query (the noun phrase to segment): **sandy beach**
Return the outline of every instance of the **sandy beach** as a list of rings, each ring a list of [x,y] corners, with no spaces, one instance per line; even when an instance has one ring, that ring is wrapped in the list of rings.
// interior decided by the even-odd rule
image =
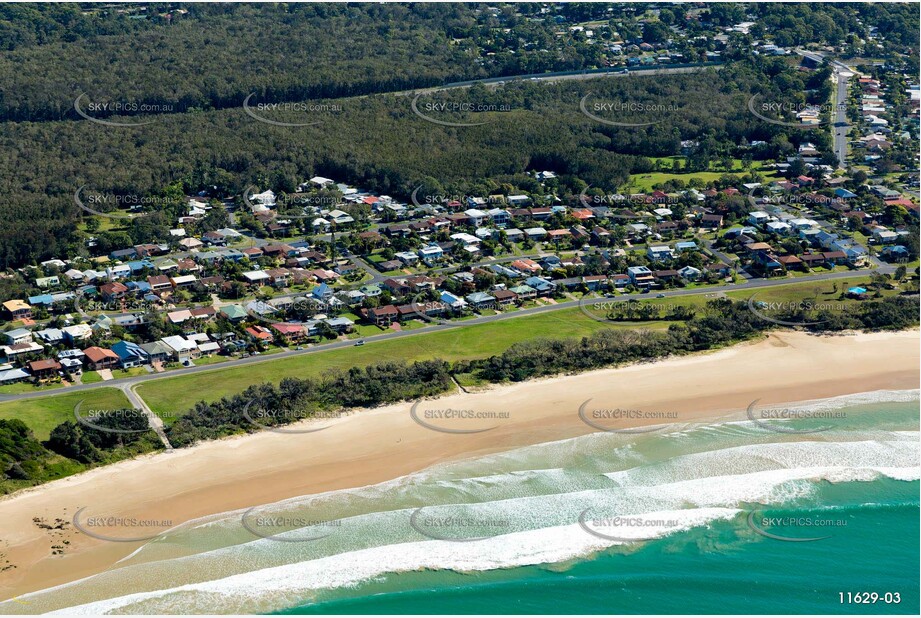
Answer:
[[[403,403],[323,421],[312,421],[258,434],[205,443],[192,448],[125,461],[0,499],[0,564],[16,565],[0,572],[0,598],[5,599],[102,572],[135,550],[142,542],[125,540],[153,534],[202,516],[323,491],[362,486],[393,479],[437,463],[586,434],[597,430],[580,418],[579,410],[619,410],[619,419],[596,421],[611,429],[675,422],[685,423],[718,418],[744,419],[747,406],[788,403],[870,391],[919,389],[919,330],[905,332],[818,337],[795,332],[776,332],[762,340],[711,353],[492,388],[477,393],[459,393],[414,405]],[[75,530],[72,517],[82,508],[84,522],[94,517],[145,520],[146,524],[100,524],[94,532],[117,540],[107,542]]]

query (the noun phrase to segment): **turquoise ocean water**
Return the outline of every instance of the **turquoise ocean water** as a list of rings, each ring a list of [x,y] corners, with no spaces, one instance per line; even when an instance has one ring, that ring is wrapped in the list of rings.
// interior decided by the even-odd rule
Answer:
[[[0,611],[12,613],[60,610],[121,613],[455,613],[919,613],[919,393],[887,391],[811,403],[797,407],[836,417],[757,424],[749,422],[675,426],[644,434],[600,433],[441,466],[379,485],[306,497],[193,522],[148,543],[108,573],[22,598],[29,605],[0,604]],[[848,603],[847,593],[877,593],[876,604]]]

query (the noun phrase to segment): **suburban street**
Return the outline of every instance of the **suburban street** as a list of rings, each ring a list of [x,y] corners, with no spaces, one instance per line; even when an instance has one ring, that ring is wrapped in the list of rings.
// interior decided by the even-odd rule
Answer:
[[[834,150],[839,162],[839,167],[846,168],[847,146],[847,138],[849,127],[846,116],[846,108],[848,89],[848,80],[855,75],[850,67],[822,52],[808,52],[800,47],[793,51],[802,56],[811,55],[820,57],[829,63],[833,70],[836,82],[835,107],[832,117],[834,146]]]
[[[846,107],[848,88],[848,78],[854,74],[849,71],[842,70],[836,62],[835,67],[835,73],[837,81],[837,86],[835,98],[835,105],[833,129],[834,145],[834,149],[839,161],[839,167],[846,168],[848,127],[846,116]]]

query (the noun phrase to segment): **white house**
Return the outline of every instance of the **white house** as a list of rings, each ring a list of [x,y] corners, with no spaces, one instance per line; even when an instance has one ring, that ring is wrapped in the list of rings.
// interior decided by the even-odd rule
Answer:
[[[439,260],[443,257],[443,251],[441,247],[437,245],[432,245],[430,246],[423,247],[418,250],[418,255],[424,262],[429,263]]]
[[[686,280],[691,281],[695,281],[699,278],[702,273],[699,269],[691,266],[686,266],[678,270],[679,276]]]
[[[671,248],[665,245],[661,245],[659,246],[649,246],[647,249],[647,255],[649,259],[657,261],[670,260],[675,257]]]
[[[64,333],[67,340],[73,343],[85,340],[92,335],[92,328],[87,324],[81,324],[66,326],[61,329]]]
[[[327,216],[337,225],[343,225],[352,223],[356,220],[346,212],[341,210],[336,209],[329,212]]]
[[[791,231],[791,227],[788,223],[780,221],[771,221],[766,224],[766,228],[768,232],[786,235]]]
[[[471,225],[478,227],[482,225],[483,223],[490,216],[485,212],[478,209],[469,209],[464,211],[464,214],[468,219]]]
[[[176,335],[163,338],[160,340],[172,350],[174,356],[178,361],[182,362],[200,357],[200,352],[197,343],[184,337]]]

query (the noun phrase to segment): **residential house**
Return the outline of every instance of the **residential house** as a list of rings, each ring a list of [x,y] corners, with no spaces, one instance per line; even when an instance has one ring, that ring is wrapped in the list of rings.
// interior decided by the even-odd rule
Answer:
[[[153,292],[159,292],[172,289],[172,284],[169,277],[165,275],[156,275],[154,276],[148,276],[147,281]]]
[[[674,255],[672,249],[665,245],[656,246],[652,245],[647,247],[647,256],[650,260],[657,261],[668,261],[674,259]]]
[[[128,287],[117,281],[115,281],[99,286],[99,291],[103,299],[109,303],[124,297],[128,291]]]
[[[323,321],[337,333],[342,333],[349,332],[355,324],[351,319],[340,316],[338,317],[328,318]]]
[[[719,214],[705,214],[701,216],[700,222],[700,226],[704,228],[717,229],[721,228],[723,224],[723,215]]]
[[[44,359],[28,362],[29,373],[37,380],[42,380],[56,377],[61,369],[61,364],[57,361],[53,359]]]
[[[697,281],[700,277],[702,275],[702,271],[692,266],[688,265],[678,270],[678,275],[682,278],[688,281]]]
[[[798,257],[794,255],[785,255],[777,257],[777,261],[787,270],[801,270],[803,266],[803,261]]]
[[[221,307],[220,312],[226,319],[232,322],[238,322],[246,318],[247,316],[246,310],[240,304],[234,304]]]
[[[652,272],[647,266],[633,266],[627,268],[627,274],[632,284],[638,287],[645,286],[650,286],[654,281],[654,277]]]
[[[271,326],[287,343],[295,344],[303,342],[308,336],[307,331],[303,323],[297,322],[280,322],[271,324]]]
[[[492,292],[496,303],[500,306],[507,306],[516,303],[518,298],[517,294],[509,290],[498,289]]]
[[[52,287],[57,287],[61,284],[58,276],[51,276],[49,277],[36,278],[35,283],[37,287],[44,289]]]
[[[393,305],[386,305],[380,307],[370,308],[367,312],[369,320],[373,322],[375,325],[383,327],[390,326],[393,321],[397,320],[399,314],[397,308]]]
[[[473,306],[476,309],[480,309],[495,306],[496,298],[484,292],[476,292],[466,296],[465,298],[469,304]]]
[[[196,343],[184,337],[176,335],[162,338],[161,341],[170,348],[172,352],[171,356],[180,362],[186,362],[200,357],[200,351]]]
[[[20,328],[18,329],[10,330],[3,333],[4,337],[9,344],[13,345],[30,342],[32,341],[32,333],[29,329]]]
[[[524,258],[513,261],[510,265],[511,268],[525,275],[531,275],[540,272],[542,269],[541,265],[533,260],[527,258]]]
[[[65,335],[61,329],[53,328],[46,328],[34,332],[34,336],[46,344],[51,345],[56,345],[61,343],[64,341]]]
[[[3,308],[12,320],[17,320],[30,319],[32,316],[32,311],[31,306],[24,301],[19,299],[14,299],[3,302]]]
[[[440,291],[440,301],[448,306],[455,311],[461,311],[467,306],[467,302],[463,299],[447,291]]]
[[[523,230],[524,232],[530,240],[535,241],[542,241],[546,238],[548,233],[546,229],[539,227],[534,227]]]
[[[591,291],[596,291],[607,286],[607,276],[603,275],[590,275],[582,277],[582,283]]]
[[[172,286],[177,289],[188,288],[193,287],[197,281],[197,277],[194,275],[182,275],[169,278]]]
[[[66,326],[61,329],[64,333],[66,340],[73,344],[75,344],[88,338],[92,335],[92,328],[87,324],[81,324],[72,325]]]
[[[21,369],[0,369],[0,384],[11,384],[24,381],[30,378],[30,374]]]
[[[556,284],[546,278],[533,276],[524,281],[524,285],[528,286],[534,289],[539,296],[551,296],[556,289]]]
[[[537,295],[537,290],[527,285],[521,284],[523,285],[515,286],[509,290],[516,295],[519,300],[527,300],[535,298]]]
[[[119,357],[122,368],[127,368],[140,366],[148,362],[148,354],[141,346],[133,342],[119,341],[112,346],[111,350]]]
[[[274,337],[269,329],[260,325],[246,326],[245,331],[253,340],[265,343],[270,343],[274,341]]]
[[[427,264],[430,264],[442,258],[444,254],[444,252],[442,248],[436,244],[419,248],[418,253],[419,257]]]
[[[102,348],[97,346],[93,346],[83,350],[87,367],[92,370],[109,369],[113,368],[119,365],[120,359],[116,353],[109,349]]]
[[[148,363],[165,362],[173,356],[173,349],[163,342],[158,340],[153,342],[140,344],[140,347],[146,355]]]

